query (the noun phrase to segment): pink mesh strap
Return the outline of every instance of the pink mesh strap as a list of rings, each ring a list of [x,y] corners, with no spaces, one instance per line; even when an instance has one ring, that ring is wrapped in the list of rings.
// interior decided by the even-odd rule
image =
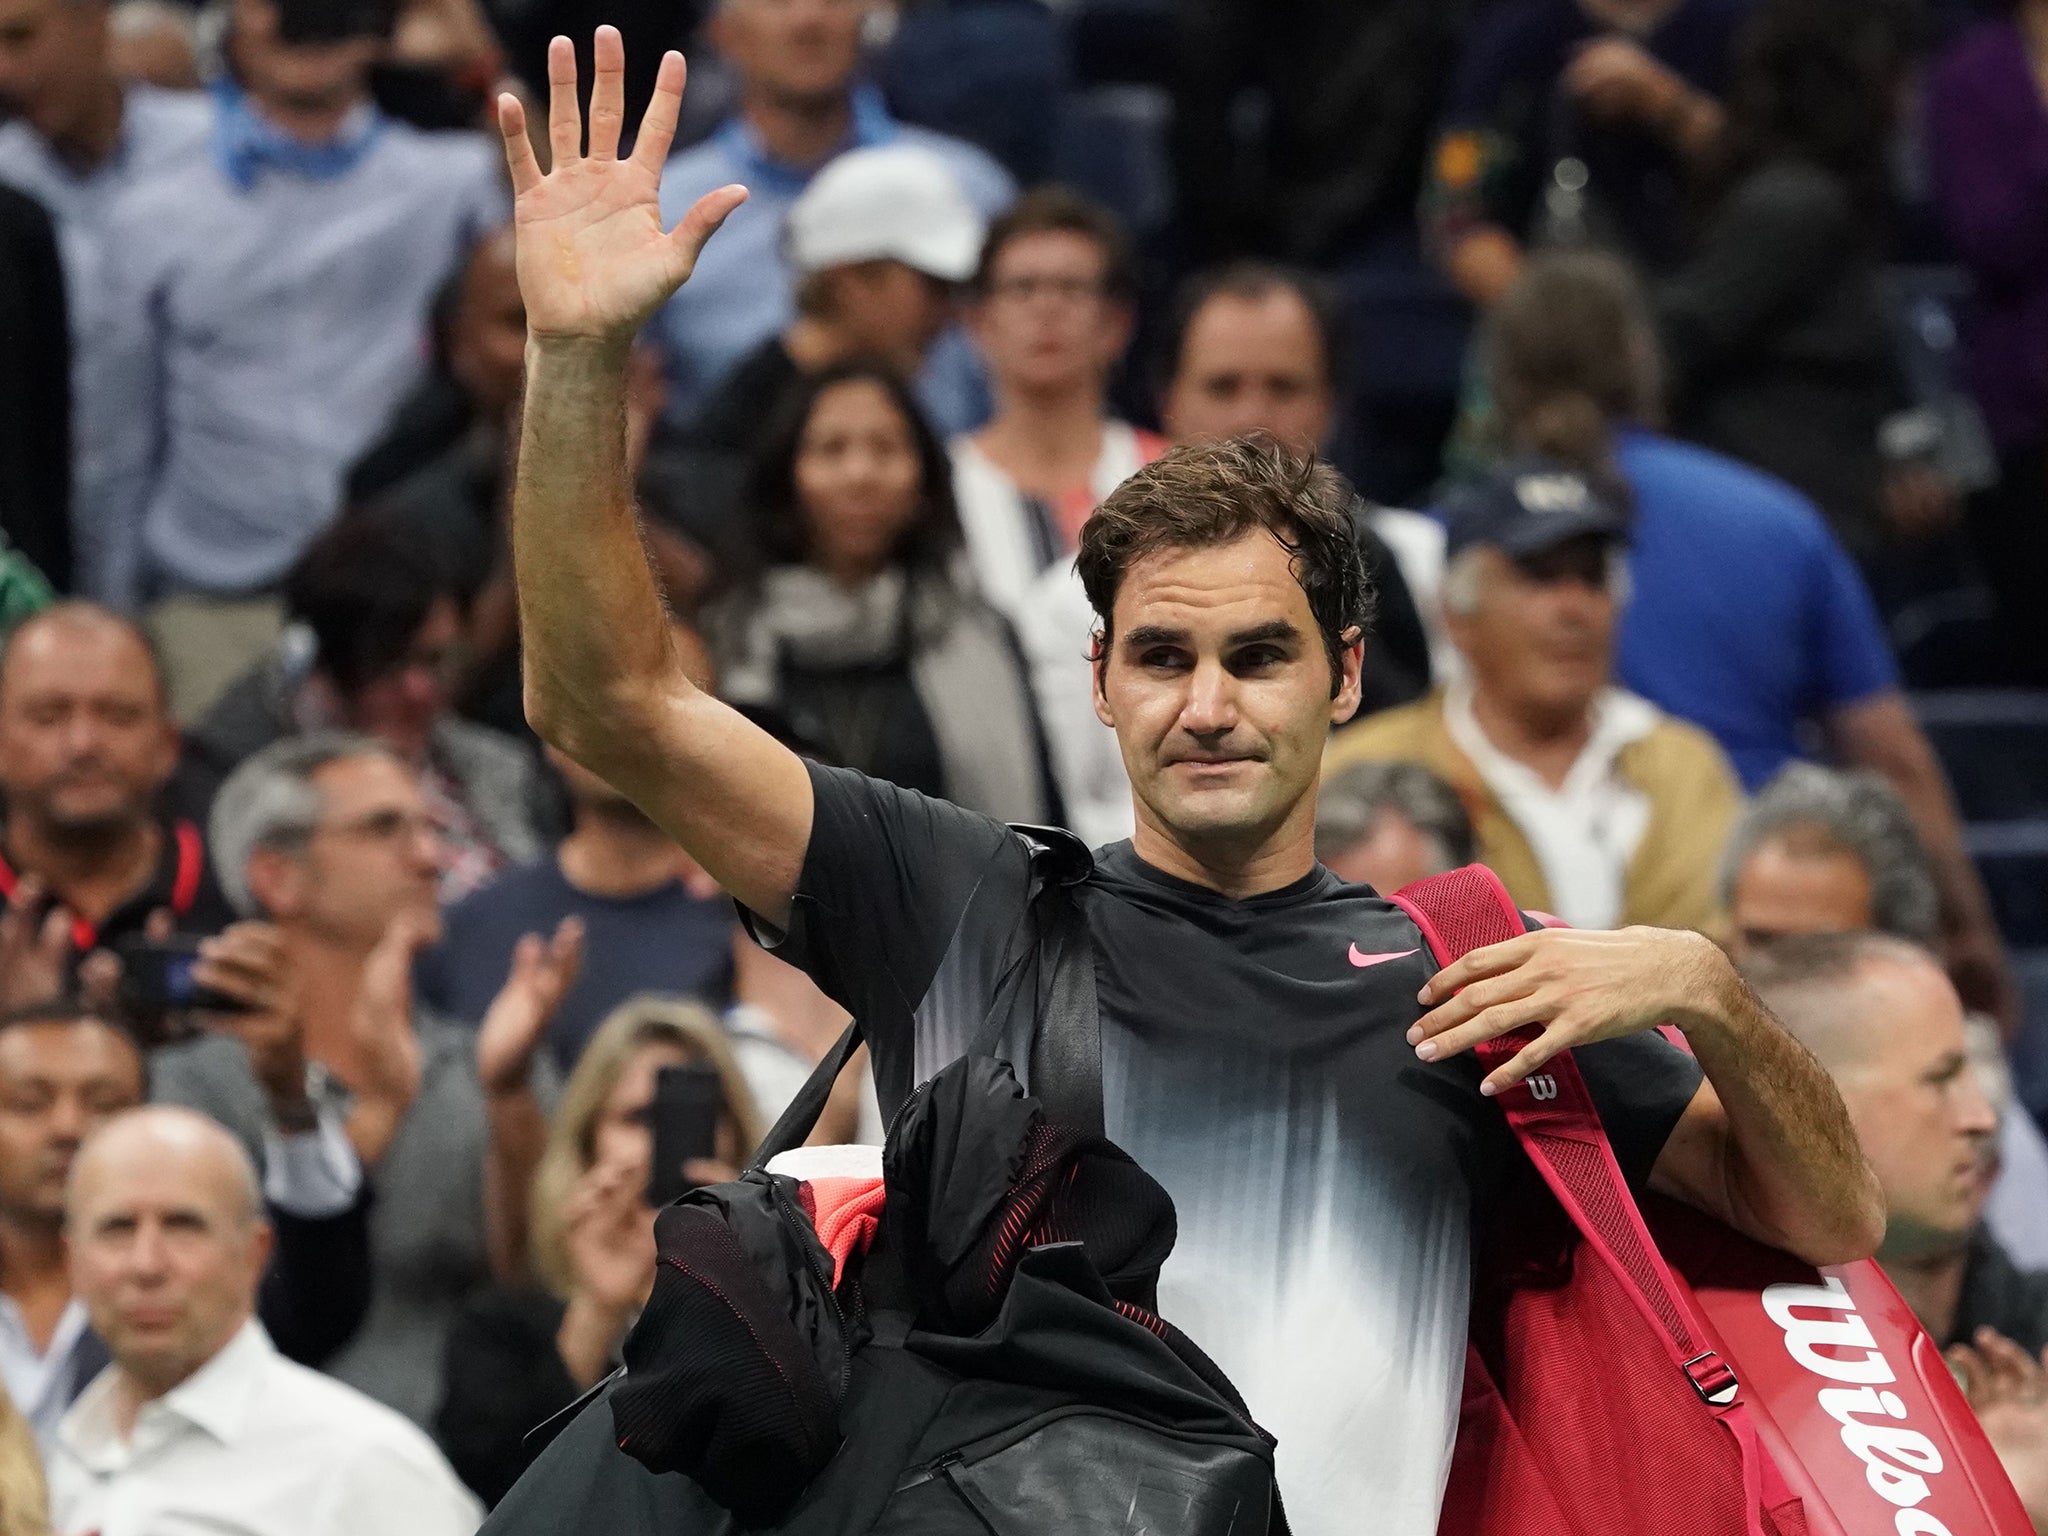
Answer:
[[[1709,1345],[1689,1302],[1679,1293],[1629,1191],[1581,1075],[1567,1050],[1558,1054],[1524,1082],[1499,1096],[1506,1118],[1528,1156],[1591,1247],[1620,1279],[1640,1311],[1658,1332],[1702,1399],[1719,1412],[1738,1401],[1735,1375]],[[1475,864],[1416,882],[1389,898],[1414,920],[1441,966],[1447,966],[1468,952],[1527,933],[1522,913],[1493,871]],[[1481,1044],[1474,1053],[1488,1072],[1508,1062],[1537,1031],[1532,1026]]]

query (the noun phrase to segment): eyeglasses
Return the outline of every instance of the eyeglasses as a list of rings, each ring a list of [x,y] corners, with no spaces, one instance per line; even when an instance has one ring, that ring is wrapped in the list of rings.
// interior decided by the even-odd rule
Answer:
[[[324,824],[314,829],[316,834],[325,833],[338,837],[370,842],[392,844],[415,839],[436,837],[438,832],[431,818],[426,814],[392,808],[367,814],[349,821]]]
[[[988,292],[991,299],[1008,303],[1026,304],[1041,296],[1055,298],[1068,305],[1078,305],[1099,299],[1105,294],[1105,284],[1099,279],[1024,274],[995,280],[990,284]]]

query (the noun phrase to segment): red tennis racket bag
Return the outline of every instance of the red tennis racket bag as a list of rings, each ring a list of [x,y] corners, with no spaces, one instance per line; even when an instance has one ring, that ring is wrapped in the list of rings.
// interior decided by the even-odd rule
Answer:
[[[1650,1197],[1639,1207],[1624,1181],[1583,1081],[1565,1051],[1500,1100],[1529,1161],[1526,1187],[1511,1189],[1478,1263],[1458,1436],[1439,1528],[1441,1536],[2032,1536],[2030,1520],[1933,1342],[1872,1260],[1820,1269],[1753,1242],[1688,1207]],[[1412,885],[1392,898],[1418,923],[1440,964],[1527,931],[1523,917],[1493,872],[1475,865]],[[1489,1071],[1509,1059],[1526,1037],[1519,1033],[1479,1048]]]

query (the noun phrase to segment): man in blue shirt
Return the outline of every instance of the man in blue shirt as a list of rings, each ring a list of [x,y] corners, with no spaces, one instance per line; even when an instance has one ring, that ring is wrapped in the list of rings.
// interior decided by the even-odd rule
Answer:
[[[692,282],[665,305],[648,328],[663,353],[671,385],[669,415],[678,426],[691,423],[709,391],[741,358],[792,320],[793,281],[783,245],[784,216],[819,168],[846,149],[896,143],[923,145],[943,157],[984,219],[1002,211],[1016,193],[1010,177],[990,156],[958,139],[896,122],[873,86],[856,80],[864,5],[855,0],[724,0],[709,24],[712,40],[740,79],[740,110],[705,141],[668,161],[661,182],[662,217],[672,222],[705,193],[728,183],[744,183],[751,193],[700,262]],[[954,332],[941,339],[925,370],[921,393],[943,436],[978,424],[982,396],[965,338]]]
[[[151,621],[166,652],[177,711],[187,718],[275,636],[274,586],[337,509],[345,473],[423,372],[431,301],[478,237],[506,219],[506,197],[487,142],[472,134],[424,133],[385,117],[368,99],[366,72],[386,46],[378,35],[295,41],[275,0],[236,0],[228,46],[233,78],[218,88],[209,150],[124,197],[110,220],[109,281],[122,339],[100,409],[120,427],[116,469],[87,513],[115,547],[103,583],[116,601],[171,600]]]

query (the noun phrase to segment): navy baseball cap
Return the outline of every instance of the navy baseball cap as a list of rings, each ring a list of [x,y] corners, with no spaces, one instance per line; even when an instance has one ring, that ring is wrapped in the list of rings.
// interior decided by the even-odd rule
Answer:
[[[1485,478],[1453,494],[1443,508],[1447,529],[1446,556],[1451,557],[1474,545],[1491,545],[1514,559],[1538,554],[1566,541],[1590,535],[1619,540],[1627,537],[1629,510],[1589,477],[1555,460],[1537,455],[1508,460]]]

